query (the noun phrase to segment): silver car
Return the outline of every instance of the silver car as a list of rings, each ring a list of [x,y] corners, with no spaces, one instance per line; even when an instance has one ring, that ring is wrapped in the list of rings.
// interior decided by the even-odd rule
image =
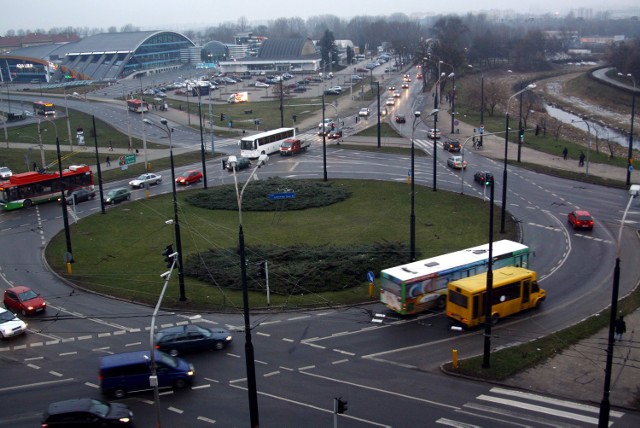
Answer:
[[[156,184],[160,184],[162,180],[162,176],[152,173],[147,173],[141,175],[135,179],[131,180],[128,184],[133,188],[142,188]]]

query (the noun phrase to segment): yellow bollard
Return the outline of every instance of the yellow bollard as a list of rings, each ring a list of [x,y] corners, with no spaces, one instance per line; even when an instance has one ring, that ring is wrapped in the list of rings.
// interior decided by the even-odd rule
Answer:
[[[369,297],[373,297],[373,289],[374,285],[373,283],[369,283],[369,289],[368,287],[369,293]]]
[[[458,350],[454,349],[452,351],[452,367],[455,369],[457,369],[459,365],[458,362]]]
[[[145,191],[146,199],[149,199],[150,197],[150,192],[148,188]]]
[[[67,270],[67,272],[70,276],[72,273],[72,264],[69,262],[67,262],[66,264]]]

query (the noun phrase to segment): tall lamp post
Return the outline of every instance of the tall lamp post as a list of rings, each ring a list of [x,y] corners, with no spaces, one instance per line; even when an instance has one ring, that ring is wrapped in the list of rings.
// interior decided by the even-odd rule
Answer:
[[[411,189],[411,202],[410,225],[410,262],[414,262],[416,260],[415,251],[416,246],[415,229],[415,155],[414,136],[416,127],[419,123],[418,120],[421,115],[421,111],[414,111],[414,118],[412,126],[411,147],[411,175],[410,179]]]
[[[377,99],[377,147],[380,148],[381,146],[381,126],[380,103],[380,82],[377,81],[373,82],[373,73],[371,73],[371,90],[376,89]]]
[[[174,215],[174,228],[178,258],[178,275],[179,281],[180,301],[186,301],[183,267],[182,250],[177,201],[176,185],[174,163],[172,147],[172,130],[169,126],[167,120],[163,118],[161,122],[164,127],[158,125],[145,118],[144,123],[151,125],[165,132],[169,138],[170,148],[170,163],[171,171],[172,191]]]
[[[433,139],[433,191],[437,190],[436,178],[437,166],[437,128],[439,100],[439,91],[440,83],[443,78],[446,78],[446,73],[441,73],[435,85],[434,105],[434,109],[432,113],[434,118],[433,133],[432,135]],[[442,62],[443,61],[439,61],[438,68]]]
[[[605,428],[609,426],[610,400],[609,402],[612,365],[615,336],[615,324],[617,312],[617,304],[619,288],[620,274],[620,263],[621,241],[622,232],[626,217],[630,207],[632,200],[640,194],[640,185],[630,185],[629,193],[630,197],[622,218],[620,225],[616,247],[616,261],[614,271],[609,325],[607,354],[605,370],[605,378],[603,396],[600,405],[598,427]]]
[[[634,127],[635,105],[635,97],[637,89],[636,85],[636,81],[631,73],[624,75],[621,72],[617,75],[629,77],[631,79],[634,88],[632,96],[632,105],[630,127],[629,139],[628,150],[628,161],[626,179],[626,185],[630,186],[633,157],[633,137]]]
[[[259,427],[259,415],[258,408],[254,350],[251,337],[251,330],[249,310],[248,289],[246,267],[246,262],[242,216],[242,200],[245,189],[256,173],[258,168],[268,160],[268,156],[263,154],[258,159],[257,164],[251,173],[240,191],[238,190],[237,173],[236,175],[237,159],[235,156],[229,156],[229,162],[233,169],[233,174],[239,213],[239,239],[243,303],[245,338],[245,353],[250,413],[250,426],[253,428]]]
[[[69,113],[68,108],[68,101],[67,99],[68,95],[66,92],[66,87],[64,88],[65,108],[66,121],[67,127],[68,135],[70,150],[73,151],[72,144],[72,137],[71,130]]]
[[[504,162],[502,189],[501,223],[501,228],[500,233],[505,233],[506,209],[507,178],[508,143],[509,129],[509,109],[511,100],[522,93],[526,91],[534,89],[537,85],[535,83],[531,83],[526,87],[521,90],[510,96],[507,103],[506,116],[505,139]]]
[[[201,104],[201,87],[197,85],[198,91],[198,103],[199,123],[200,129],[201,151],[201,160],[203,173],[203,177],[204,189],[208,189],[207,182],[207,176],[206,167],[205,152],[204,135]]]
[[[490,186],[489,229],[488,267],[486,279],[485,325],[483,359],[482,368],[490,368],[491,331],[492,323],[492,300],[493,278],[493,272],[492,268],[493,262],[493,236],[494,202],[494,179],[493,174],[488,174],[485,178],[485,185]]]

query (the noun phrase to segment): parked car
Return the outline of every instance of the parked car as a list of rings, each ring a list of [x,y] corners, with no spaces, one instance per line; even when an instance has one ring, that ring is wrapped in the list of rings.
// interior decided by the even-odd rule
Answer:
[[[594,225],[594,221],[592,217],[588,211],[582,210],[574,210],[568,214],[568,221],[571,226],[575,229],[581,229],[592,230]]]
[[[370,109],[366,107],[364,107],[359,110],[358,116],[363,117],[368,117],[370,114]]]
[[[101,400],[85,398],[62,401],[51,403],[43,414],[40,427],[45,428],[80,426],[89,428],[94,427],[103,427],[107,426],[112,427],[133,427],[133,413],[128,406],[122,403],[111,403]]]
[[[406,123],[406,117],[403,115],[396,115],[395,118],[395,122],[398,123]]]
[[[24,316],[28,315],[32,315],[46,311],[47,304],[41,296],[30,288],[25,286],[15,286],[5,290],[4,295],[4,307],[15,313],[20,313]]]
[[[7,167],[0,167],[0,178],[3,179],[9,179],[13,174],[11,169]]]
[[[441,138],[441,134],[439,129],[435,129],[431,128],[433,129],[429,129],[427,133],[429,139],[437,139]]]
[[[235,167],[236,171],[248,168],[251,164],[251,162],[249,158],[241,157],[235,157],[236,159],[236,165]],[[233,166],[229,161],[230,157],[228,158],[223,160],[223,168],[228,170],[229,172],[233,172]]]
[[[487,171],[477,171],[474,175],[474,181],[484,186],[487,184],[487,177],[493,175],[491,172]]]
[[[293,90],[293,92],[300,93],[306,92],[307,90],[307,88],[306,87],[302,85],[297,85]]]
[[[442,143],[443,145],[443,149],[448,151],[451,152],[460,152],[461,148],[461,145],[458,139],[447,139]]]
[[[188,170],[180,174],[176,179],[176,183],[182,185],[186,185],[202,181],[203,177],[203,173],[198,170]]]
[[[447,159],[447,165],[452,168],[455,169],[466,169],[468,162],[465,160],[463,160],[462,156],[459,156],[455,155],[457,156],[452,156]]]
[[[125,188],[116,188],[107,192],[105,199],[105,203],[109,204],[113,204],[121,202],[130,199],[130,193],[129,189]]]
[[[130,181],[129,184],[132,188],[144,188],[144,187],[156,184],[160,184],[162,180],[162,176],[152,173],[148,173],[138,176],[137,178]]]
[[[154,338],[155,348],[168,353],[173,356],[188,352],[214,349],[219,350],[223,349],[229,345],[232,341],[232,335],[226,330],[221,328],[211,329],[206,328],[193,324],[174,327],[161,330],[155,334]]]
[[[334,88],[328,88],[330,89],[326,89],[324,92],[325,95],[340,95],[342,91]]]
[[[76,205],[76,204],[94,199],[96,195],[95,191],[82,188],[80,189],[72,190],[68,191],[66,199],[66,204],[69,205]],[[58,202],[61,202],[60,198]]]
[[[270,86],[269,84],[257,81],[254,86],[258,88],[269,88]]]
[[[16,316],[14,313],[3,308],[0,308],[0,339],[8,338],[19,335],[25,332],[27,328],[27,324]]]

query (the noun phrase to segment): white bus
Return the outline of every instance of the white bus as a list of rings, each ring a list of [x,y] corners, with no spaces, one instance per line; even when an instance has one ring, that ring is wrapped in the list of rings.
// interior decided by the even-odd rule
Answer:
[[[386,269],[381,271],[380,296],[381,302],[391,309],[403,315],[418,313],[433,308],[444,309],[446,302],[447,287],[449,282],[483,273],[488,270],[488,243],[480,246],[459,251]],[[508,266],[514,266],[528,268],[529,262],[529,248],[522,244],[507,240],[502,240],[493,243],[493,259],[492,270]]]
[[[269,131],[244,137],[240,141],[241,156],[249,158],[257,158],[262,154],[270,154],[279,151],[282,141],[289,138],[295,137],[295,128],[280,128]]]

